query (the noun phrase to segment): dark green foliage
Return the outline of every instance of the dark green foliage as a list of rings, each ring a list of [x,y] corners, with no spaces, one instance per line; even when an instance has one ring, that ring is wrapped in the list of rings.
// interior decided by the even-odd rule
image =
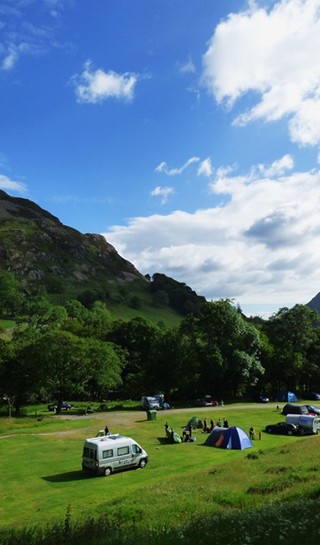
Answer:
[[[108,519],[106,514],[96,518],[89,518],[79,521],[72,521],[72,510],[68,508],[63,522],[41,528],[1,531],[0,538],[2,545],[56,545],[60,543],[64,545],[135,545],[140,542],[146,545],[203,545],[219,543],[225,543],[229,545],[239,545],[239,543],[250,543],[250,545],[266,545],[283,543],[293,545],[300,545],[304,543],[311,545],[319,545],[319,515],[315,507],[314,498],[304,498],[282,504],[276,501],[261,508],[194,518],[177,527],[169,521],[160,528],[146,527],[142,528],[133,521],[127,523]]]
[[[15,313],[20,303],[22,295],[20,286],[18,281],[13,274],[3,270],[0,270],[0,314],[6,316],[14,316]]]
[[[197,295],[192,289],[185,284],[168,277],[163,274],[157,273],[153,275],[150,285],[150,289],[154,296],[154,303],[157,305],[164,304],[166,294],[169,302],[172,307],[185,316],[189,314],[199,315],[205,302],[205,298]]]

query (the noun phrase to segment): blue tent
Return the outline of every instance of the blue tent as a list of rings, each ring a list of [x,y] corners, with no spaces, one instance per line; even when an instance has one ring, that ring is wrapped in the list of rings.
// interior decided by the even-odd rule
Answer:
[[[281,391],[283,392],[278,392],[275,397],[276,401],[294,402],[297,402],[298,400],[296,395],[295,394],[295,393],[288,391]]]
[[[241,450],[243,449],[250,448],[253,446],[250,440],[245,431],[238,427],[234,427],[226,428],[216,426],[212,430],[205,443],[205,445],[228,449],[237,449]]]

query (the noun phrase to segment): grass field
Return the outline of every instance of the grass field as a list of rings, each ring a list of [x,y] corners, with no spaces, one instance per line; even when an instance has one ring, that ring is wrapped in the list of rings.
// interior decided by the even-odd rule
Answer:
[[[234,406],[204,409],[174,410],[158,413],[156,421],[147,421],[145,411],[108,412],[85,416],[57,415],[37,412],[37,416],[18,419],[1,418],[0,423],[0,522],[1,528],[14,528],[45,524],[63,520],[68,511],[73,521],[108,513],[108,520],[139,525],[163,526],[165,520],[175,526],[192,517],[204,517],[228,511],[255,508],[280,499],[299,498],[320,491],[320,436],[293,437],[262,435],[261,440],[255,439],[253,448],[242,451],[228,451],[204,446],[206,435],[200,430],[195,432],[196,442],[170,445],[165,438],[164,425],[166,421],[179,433],[191,416],[212,418],[227,417],[230,425],[236,425],[247,431],[252,424],[258,434],[269,423],[274,423],[283,419],[276,407],[267,405],[257,407]],[[81,471],[82,444],[85,438],[94,436],[107,424],[112,432],[133,436],[147,451],[151,460],[145,469],[114,474],[110,477],[89,477]]]

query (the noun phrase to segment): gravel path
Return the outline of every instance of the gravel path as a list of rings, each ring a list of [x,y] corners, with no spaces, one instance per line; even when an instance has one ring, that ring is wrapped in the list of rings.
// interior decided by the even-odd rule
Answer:
[[[140,410],[138,411],[110,411],[81,415],[67,414],[55,415],[54,418],[64,421],[69,420],[90,420],[95,419],[101,422],[99,428],[104,429],[107,421],[109,426],[115,429],[117,425],[125,426],[132,425],[132,422],[138,421],[145,417],[145,411]],[[173,408],[167,411],[162,411],[158,414],[164,415],[188,413],[193,416],[199,413],[206,412],[208,416],[212,416],[215,412],[248,409],[266,409],[264,408],[275,409],[279,405],[276,403],[260,404],[251,403],[249,404],[235,404],[212,407],[211,406],[205,407]],[[22,434],[16,433],[12,434],[0,435],[0,440],[11,437],[18,437],[22,435],[37,435],[42,436],[55,435],[59,437],[74,435],[85,430],[92,430],[92,425],[80,429],[72,430],[32,433],[28,434],[24,433]]]

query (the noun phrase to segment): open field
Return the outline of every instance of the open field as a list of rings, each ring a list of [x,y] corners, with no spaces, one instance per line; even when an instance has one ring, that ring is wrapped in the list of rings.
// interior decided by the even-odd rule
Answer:
[[[171,445],[165,440],[164,425],[166,421],[179,433],[191,416],[212,418],[227,417],[230,425],[236,425],[246,430],[253,424],[257,433],[270,423],[275,423],[283,419],[275,405],[264,406],[245,405],[210,408],[178,409],[158,413],[156,421],[147,421],[145,411],[108,412],[82,416],[44,414],[42,418],[0,419],[0,463],[1,467],[0,508],[1,527],[6,528],[50,523],[63,519],[68,509],[74,520],[107,513],[109,519],[153,525],[163,524],[163,520],[170,520],[175,524],[181,524],[185,518],[196,514],[201,517],[222,512],[254,507],[282,498],[297,498],[320,490],[320,436],[304,437],[268,436],[262,432],[262,438],[254,440],[254,448],[241,451],[228,451],[203,446],[207,435],[200,430],[195,432],[197,442]],[[120,473],[107,477],[91,477],[83,474],[81,468],[82,443],[85,438],[94,436],[107,424],[112,432],[132,436],[148,451],[150,461],[145,469]]]

